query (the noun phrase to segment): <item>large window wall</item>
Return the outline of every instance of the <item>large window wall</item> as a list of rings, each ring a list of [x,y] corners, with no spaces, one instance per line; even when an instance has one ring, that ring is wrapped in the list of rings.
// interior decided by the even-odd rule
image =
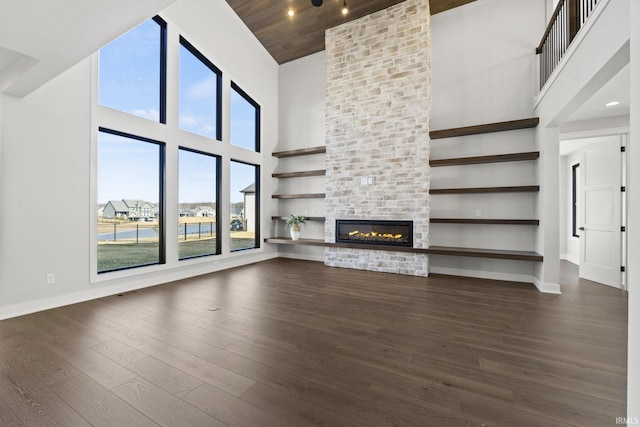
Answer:
[[[97,221],[95,269],[96,274],[182,262],[206,262],[212,256],[224,255],[239,250],[260,248],[260,174],[262,157],[258,155],[260,148],[260,104],[223,73],[195,41],[180,34],[180,30],[158,16],[140,25],[103,48],[98,55],[97,95],[94,118],[96,125],[96,183]]]

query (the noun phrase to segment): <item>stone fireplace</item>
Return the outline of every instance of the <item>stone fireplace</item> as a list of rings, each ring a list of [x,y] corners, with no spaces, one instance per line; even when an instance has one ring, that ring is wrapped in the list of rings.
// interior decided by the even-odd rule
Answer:
[[[336,220],[358,221],[364,218],[382,221],[395,221],[400,218],[411,222],[412,248],[427,248],[429,233],[429,165],[430,83],[430,17],[428,0],[407,0],[387,9],[328,30],[326,36],[326,155],[325,242],[340,241]],[[383,251],[376,245],[374,250],[354,248],[329,247],[325,251],[325,265],[422,276],[428,275],[427,257],[423,254],[394,251],[393,245]]]

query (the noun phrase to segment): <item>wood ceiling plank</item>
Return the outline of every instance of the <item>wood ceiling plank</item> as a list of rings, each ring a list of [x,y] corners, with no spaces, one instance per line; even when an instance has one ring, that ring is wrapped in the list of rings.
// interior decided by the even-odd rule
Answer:
[[[342,0],[325,0],[323,5],[319,7],[313,6],[309,0],[290,0],[286,2],[276,2],[272,0],[226,0],[242,20],[279,64],[284,63],[324,50],[324,30],[387,8],[404,0],[347,0],[350,12],[346,17],[341,14]],[[471,2],[476,0],[431,0],[431,13],[436,14]],[[296,13],[293,18],[289,18],[286,13],[290,5]]]

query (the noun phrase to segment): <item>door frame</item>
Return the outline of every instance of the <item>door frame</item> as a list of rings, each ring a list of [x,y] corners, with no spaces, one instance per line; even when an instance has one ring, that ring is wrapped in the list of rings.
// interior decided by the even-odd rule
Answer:
[[[621,225],[628,230],[628,195],[630,182],[628,178],[629,174],[629,168],[630,132],[630,128],[626,126],[607,129],[601,129],[560,133],[560,143],[569,141],[587,140],[604,137],[617,136],[621,137],[622,143],[626,150],[622,154],[622,185],[626,191],[622,192],[621,197]],[[621,238],[621,266],[625,266],[625,270],[621,276],[621,283],[619,289],[628,290],[628,272],[631,267],[628,262],[628,234],[623,232]],[[573,163],[567,161],[567,184],[570,184],[571,174],[571,167]],[[567,206],[571,203],[571,195],[567,193],[566,200],[561,200],[561,204],[565,202]],[[566,221],[567,217],[560,209],[560,221]],[[591,144],[585,141],[584,145],[570,152],[577,151],[586,147]],[[582,257],[581,248],[582,244],[579,244],[578,265]],[[563,236],[562,238],[568,241],[570,236]],[[572,262],[574,261],[568,258],[562,258]],[[569,226],[567,230],[570,234],[571,230]]]

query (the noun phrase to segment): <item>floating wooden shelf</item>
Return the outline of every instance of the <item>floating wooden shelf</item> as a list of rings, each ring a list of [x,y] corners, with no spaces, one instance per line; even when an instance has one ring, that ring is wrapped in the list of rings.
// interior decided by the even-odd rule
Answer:
[[[529,251],[502,250],[490,249],[468,248],[437,246],[432,246],[426,250],[430,254],[469,257],[474,257],[498,259],[543,262],[543,256],[535,252]]]
[[[298,245],[304,245],[328,247],[347,248],[353,249],[374,250],[380,250],[398,252],[421,253],[426,254],[429,249],[397,246],[385,245],[368,245],[353,243],[338,243],[326,242],[320,239],[301,239],[294,241],[292,239],[285,237],[274,237],[270,238],[266,238],[263,240],[267,243]]]
[[[323,198],[325,197],[325,193],[309,193],[307,194],[276,194],[272,195],[273,200],[274,199],[294,199],[315,198]]]
[[[326,247],[332,245],[320,239],[309,239],[301,238],[295,241],[290,238],[284,237],[273,237],[269,238],[265,238],[263,242],[270,243],[280,244],[297,245],[320,246]]]
[[[526,192],[539,192],[539,186],[534,185],[532,186],[518,186],[496,187],[488,187],[466,188],[433,189],[428,192],[432,195],[447,194],[469,194],[492,193],[503,193]]]
[[[539,225],[540,221],[536,219],[487,219],[465,218],[430,218],[430,223],[439,223],[462,224],[485,224],[508,225]]]
[[[308,221],[314,221],[323,222],[325,221],[325,217],[305,217],[305,220]],[[274,220],[286,220],[287,217],[285,216],[272,216],[271,219]]]
[[[522,161],[535,160],[539,158],[539,152],[529,152],[506,154],[470,157],[430,160],[429,164],[433,167],[445,166],[466,165],[496,163],[507,162]]]
[[[326,151],[326,146],[318,146],[318,147],[314,147],[299,149],[274,152],[273,151],[272,156],[279,158],[288,157],[300,156],[316,154],[325,153]]]
[[[430,132],[430,139],[438,139],[471,135],[506,131],[522,129],[533,128],[537,126],[539,122],[539,118],[532,118],[509,121],[500,122],[478,125],[463,127],[440,130]]]
[[[272,177],[277,178],[291,178],[302,177],[321,176],[325,176],[326,172],[325,168],[320,170],[315,170],[295,172],[272,173]]]
[[[300,239],[295,241],[289,238],[283,237],[264,238],[265,243],[296,245],[345,248],[369,250],[378,250],[402,252],[442,255],[473,257],[526,261],[542,262],[543,256],[535,252],[527,251],[500,250],[490,249],[464,248],[453,247],[433,246],[429,248],[413,248],[382,245],[369,245],[342,243],[336,243],[326,242],[320,239]]]

